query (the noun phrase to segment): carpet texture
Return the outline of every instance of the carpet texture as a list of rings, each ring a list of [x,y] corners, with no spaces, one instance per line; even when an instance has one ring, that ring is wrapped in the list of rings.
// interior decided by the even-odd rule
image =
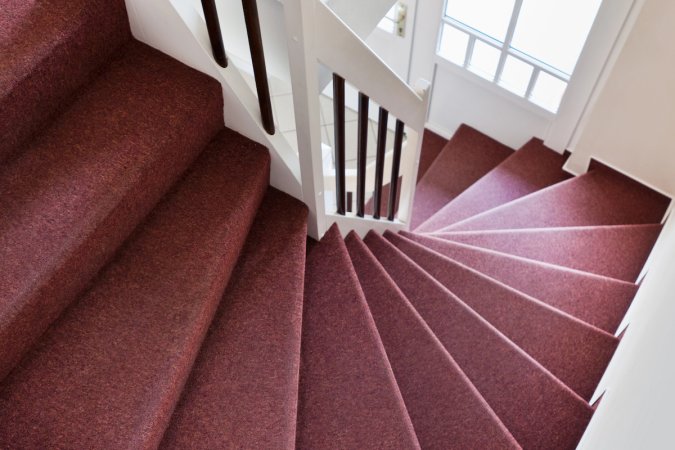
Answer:
[[[301,202],[271,188],[265,196],[224,296],[160,447],[165,449],[265,448],[294,449],[297,406],[305,258],[306,221],[307,209]]]
[[[557,184],[472,217],[440,229],[444,231],[458,231],[587,226],[640,224],[659,223],[662,219],[669,204],[668,198],[626,177],[609,170],[599,168],[580,176]]]
[[[74,104],[57,119],[12,162],[0,170],[0,283],[4,287],[0,319],[0,378],[4,377],[24,353],[93,277],[222,126],[222,102],[221,87],[217,82],[142,44],[135,42],[125,47],[99,78],[80,94]]]
[[[132,39],[123,0],[3,0],[0,11],[0,307],[0,449],[235,448],[290,449],[575,449],[595,411],[588,403],[621,339],[614,335],[639,287],[634,284],[657,238],[669,199],[601,164],[593,162],[589,173],[572,179],[562,170],[565,159],[534,138],[517,152],[463,124],[450,141],[425,130],[412,223],[418,232],[342,236],[334,223],[318,243],[306,236],[310,211],[302,203],[269,186],[271,155],[265,148],[223,126],[223,92],[220,83]],[[390,194],[387,185],[382,214]]]
[[[468,267],[451,260],[403,237],[387,232],[385,237],[419,265],[424,270],[476,312],[583,398],[590,399],[618,343],[617,338],[515,290]]]
[[[371,232],[367,235],[365,242],[389,274],[456,361],[464,372],[523,448],[574,448],[592,415],[592,408],[572,391],[480,316],[381,236]]]
[[[544,146],[542,141],[538,139],[532,139],[526,144],[447,204],[426,221],[418,226],[415,231],[420,232],[430,232],[488,210],[569,178],[562,168],[565,161],[564,156]]]
[[[358,236],[352,231],[345,240],[350,256],[385,348],[421,447],[427,449],[472,448],[519,448],[517,443],[416,311]]]
[[[523,293],[535,298],[594,326],[611,333],[615,333],[639,287],[634,284],[522,258],[440,239],[411,233],[402,233],[402,235],[458,262],[470,267]]]
[[[472,184],[512,154],[512,150],[476,130],[465,125],[461,125],[455,134],[443,149],[417,185],[410,229],[414,229],[430,217]]]
[[[230,131],[223,131],[210,145],[181,182],[157,207],[94,282],[92,287],[57,320],[36,346],[0,387],[0,448],[155,448],[160,441],[236,261],[268,183],[270,157],[265,149]]]
[[[434,236],[456,242],[562,266],[630,282],[636,281],[663,227],[659,224],[634,225],[508,230],[433,234]]]
[[[0,10],[0,131],[0,162],[19,151],[21,146],[42,129],[51,117],[71,101],[71,96],[82,86],[91,80],[110,59],[118,48],[131,38],[124,0],[3,0]]]
[[[419,444],[374,322],[355,273],[348,253],[337,226],[333,224],[320,243],[308,254],[306,272],[296,446],[301,449],[354,448],[373,448],[404,449],[419,448]]]

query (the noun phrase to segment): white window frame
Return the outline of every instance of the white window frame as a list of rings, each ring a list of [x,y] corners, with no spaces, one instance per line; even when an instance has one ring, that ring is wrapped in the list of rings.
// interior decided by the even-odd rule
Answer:
[[[571,74],[567,74],[549,65],[511,47],[522,5],[524,0],[516,0],[514,5],[504,41],[502,42],[451,17],[446,14],[448,0],[444,0],[443,10],[436,50],[436,55],[440,60],[462,68],[462,72],[486,81],[510,98],[531,109],[545,116],[555,116],[559,110],[553,112],[532,102],[532,94],[540,74],[543,72],[564,82],[569,87]],[[522,96],[507,89],[499,84],[508,56],[515,58],[532,66],[533,68],[526,91]],[[498,50],[500,54],[498,65],[493,78],[489,80],[469,70],[469,66],[472,59],[476,41],[480,41]],[[469,38],[464,61],[461,65],[446,59],[440,53],[440,49],[444,25],[447,25],[467,34]]]

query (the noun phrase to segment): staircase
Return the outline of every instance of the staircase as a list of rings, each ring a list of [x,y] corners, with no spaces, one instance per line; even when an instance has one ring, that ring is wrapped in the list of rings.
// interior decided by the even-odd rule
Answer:
[[[307,208],[301,202],[269,186],[270,156],[265,148],[224,127],[221,84],[131,38],[123,1],[55,0],[37,3],[6,0],[0,25],[0,49],[5,57],[0,74],[0,295],[0,448],[177,448],[459,448],[575,448],[594,412],[590,399],[619,342],[615,332],[637,290],[635,282],[660,231],[668,199],[597,163],[589,173],[572,179],[561,170],[565,158],[534,139],[516,152],[465,125],[448,142],[430,133],[425,136],[412,232],[341,236],[336,225],[318,242],[307,239]],[[25,35],[38,25],[48,32]]]

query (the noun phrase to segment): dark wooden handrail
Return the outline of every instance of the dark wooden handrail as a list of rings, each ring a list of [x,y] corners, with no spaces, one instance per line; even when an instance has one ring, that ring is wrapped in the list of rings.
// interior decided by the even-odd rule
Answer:
[[[396,213],[396,205],[398,198],[399,179],[400,165],[405,126],[403,122],[397,119],[396,123],[392,166],[392,170],[390,182],[390,189],[388,203],[388,220],[393,221]]]
[[[345,162],[345,80],[337,74],[333,74],[333,92],[334,126],[334,145],[335,159],[336,181],[336,198],[337,214],[345,215],[345,170],[346,172]]]
[[[257,4],[256,0],[242,0],[242,4],[247,32],[251,56],[263,127],[269,135],[275,134],[275,128],[265,60]]]
[[[201,0],[210,41],[214,59],[221,67],[226,68],[228,64],[223,42],[218,15],[215,0]]]
[[[384,163],[386,146],[388,118],[389,112],[381,106],[379,110],[377,143],[376,152],[375,182],[373,198],[373,219],[380,219],[380,210],[381,206],[383,182],[384,168]]]
[[[362,93],[359,93],[358,120],[357,164],[357,191],[356,196],[357,210],[356,215],[363,218],[365,214],[365,197],[366,175],[367,151],[369,120],[368,112],[369,110],[369,97]]]

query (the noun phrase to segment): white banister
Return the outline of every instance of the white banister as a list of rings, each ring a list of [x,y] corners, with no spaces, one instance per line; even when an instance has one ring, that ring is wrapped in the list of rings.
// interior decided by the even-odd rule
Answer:
[[[288,50],[293,90],[300,163],[303,198],[310,210],[309,235],[318,239],[334,221],[339,224],[343,232],[354,230],[361,235],[371,229],[378,231],[408,229],[412,208],[422,140],[429,99],[429,83],[422,80],[413,89],[372,51],[365,42],[332,11],[319,0],[284,0]],[[398,213],[393,221],[386,220],[386,215],[380,220],[358,217],[351,212],[341,216],[327,206],[326,195],[335,195],[335,174],[326,174],[323,159],[320,131],[319,78],[321,67],[327,67],[406,125],[406,140],[401,159],[399,174],[402,178]],[[386,154],[384,184],[390,183],[392,161],[390,152]],[[365,170],[368,188],[373,181],[374,166],[369,165]],[[347,172],[347,184],[351,187],[357,175]]]

